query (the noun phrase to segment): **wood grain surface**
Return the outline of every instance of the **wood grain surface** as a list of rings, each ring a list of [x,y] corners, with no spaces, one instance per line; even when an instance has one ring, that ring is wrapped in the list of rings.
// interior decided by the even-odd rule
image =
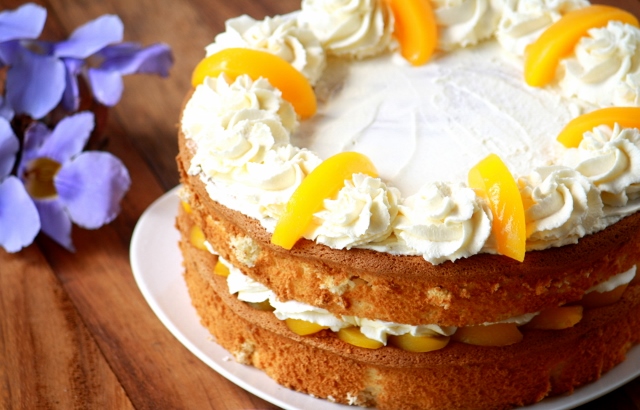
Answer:
[[[199,360],[176,340],[153,313],[135,283],[129,262],[129,245],[134,227],[141,214],[153,201],[178,183],[175,161],[177,150],[176,135],[180,106],[190,87],[190,75],[193,68],[204,55],[204,49],[224,27],[224,20],[245,13],[257,18],[289,12],[299,8],[299,0],[49,0],[35,2],[48,8],[48,17],[43,39],[63,40],[78,26],[105,13],[118,14],[125,24],[125,40],[144,43],[166,42],[172,47],[176,60],[169,79],[140,75],[125,77],[125,91],[121,101],[109,114],[106,131],[108,138],[106,148],[124,162],[132,176],[132,187],[122,203],[122,212],[114,222],[98,230],[73,229],[76,253],[69,253],[44,236],[39,236],[34,244],[16,254],[9,254],[0,249],[0,409],[273,409],[277,408],[232,384]],[[582,408],[587,409],[640,409],[640,379],[637,379]],[[640,14],[640,3],[636,0],[610,0],[615,4]],[[0,0],[0,9],[15,8],[25,2],[15,0]]]

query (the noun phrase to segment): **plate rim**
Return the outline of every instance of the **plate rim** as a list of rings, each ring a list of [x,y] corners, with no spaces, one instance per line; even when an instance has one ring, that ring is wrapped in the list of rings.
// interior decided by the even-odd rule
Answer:
[[[166,246],[167,250],[174,248],[177,253],[159,252],[159,258],[153,258],[154,262],[163,261],[162,267],[175,267],[175,258],[179,258],[178,289],[182,283],[184,288],[175,291],[186,292],[186,285],[182,277],[182,259],[177,242],[179,234],[174,225],[180,200],[178,193],[182,185],[178,185],[155,200],[142,214],[135,226],[130,243],[130,263],[135,281],[142,294],[154,313],[171,334],[193,354],[219,374],[238,386],[270,403],[288,410],[297,410],[313,408],[321,408],[329,410],[343,410],[354,407],[335,403],[291,390],[278,384],[259,369],[235,362],[231,354],[215,343],[206,328],[200,324],[199,317],[192,305],[179,307],[191,311],[199,329],[186,334],[184,329],[173,320],[161,296],[149,280],[149,271],[150,262],[143,243],[151,238],[155,239],[155,245]],[[640,376],[640,344],[629,350],[624,361],[603,375],[600,379],[576,389],[573,393],[546,398],[540,402],[520,408],[530,410],[565,410],[590,402],[610,392]],[[227,354],[221,358],[212,357],[212,354],[220,355],[220,349]],[[169,242],[169,238],[175,241],[173,246]],[[192,340],[196,336],[205,340]],[[186,322],[193,327],[193,321]],[[165,275],[173,272],[161,272]]]

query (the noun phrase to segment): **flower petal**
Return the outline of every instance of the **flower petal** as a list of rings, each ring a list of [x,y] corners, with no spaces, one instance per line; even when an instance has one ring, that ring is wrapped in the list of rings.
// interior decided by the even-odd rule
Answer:
[[[168,45],[160,43],[143,48],[139,44],[133,43],[124,43],[107,47],[99,53],[105,59],[100,67],[101,69],[120,72],[123,76],[136,73],[142,73],[157,74],[163,76],[168,76],[169,70],[173,64],[173,56]]]
[[[30,3],[28,3],[14,10],[6,11],[0,13],[0,42],[3,42],[16,39],[36,39],[40,34],[44,26],[47,14],[46,8]]]
[[[80,100],[79,95],[78,75],[79,75],[84,64],[83,60],[71,58],[66,58],[62,60],[66,67],[65,84],[65,89],[62,98],[62,105],[64,109],[70,112],[74,112],[78,110]]]
[[[3,118],[9,121],[13,120],[14,114],[13,110],[5,99],[1,96],[0,97],[0,118]]]
[[[94,98],[105,106],[114,106],[120,100],[124,87],[120,72],[114,71],[107,71],[93,68],[88,70],[87,76]]]
[[[111,154],[104,152],[84,152],[66,164],[59,170],[54,179],[54,183],[60,199],[68,211],[74,223],[84,228],[95,229],[113,220],[120,211],[120,202],[130,186],[131,182],[128,172],[120,160]]]
[[[65,65],[55,57],[36,54],[26,49],[21,48],[17,53],[7,73],[6,84],[12,85],[6,89],[6,98],[16,113],[24,113],[36,119],[42,118],[52,110],[59,102],[65,87]]]
[[[94,114],[88,111],[84,111],[68,117],[63,118],[56,126],[49,136],[44,141],[38,150],[37,157],[46,157],[56,161],[62,164],[81,152],[89,138],[94,126]]]
[[[50,237],[56,242],[70,251],[74,251],[75,249],[72,243],[71,234],[72,225],[70,217],[65,210],[63,205],[59,199],[47,200],[35,200],[34,202],[40,217],[42,231]]]
[[[0,116],[0,180],[9,175],[15,163],[15,156],[19,149],[19,142],[13,131],[9,122]]]
[[[118,16],[112,15],[104,15],[94,20],[89,22],[78,28],[72,33],[68,40],[56,44],[54,54],[60,57],[68,57],[80,59],[86,58],[97,52],[109,44],[121,42],[123,37],[124,27],[122,22]]]
[[[36,207],[26,191],[23,184],[14,176],[10,176],[0,183],[0,228],[0,245],[9,252],[16,252],[32,243],[40,228],[40,220]]]

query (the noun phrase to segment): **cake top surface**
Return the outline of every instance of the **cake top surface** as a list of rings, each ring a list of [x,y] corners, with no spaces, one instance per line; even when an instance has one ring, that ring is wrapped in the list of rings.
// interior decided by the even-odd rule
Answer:
[[[430,63],[419,67],[410,66],[396,55],[388,54],[358,61],[332,60],[316,86],[320,101],[317,114],[309,120],[302,121],[300,127],[291,137],[293,145],[308,148],[323,159],[342,151],[356,151],[366,154],[377,167],[382,179],[397,187],[406,196],[413,195],[429,181],[466,182],[469,168],[491,153],[497,153],[515,175],[527,175],[533,168],[551,164],[561,147],[554,139],[579,110],[576,103],[565,100],[552,90],[529,87],[522,80],[522,63],[506,58],[496,42],[484,42],[478,46],[440,55]]]
[[[303,0],[301,13],[257,21],[245,16],[227,21],[227,28],[207,50],[209,56],[234,47],[263,50],[284,58],[313,84],[319,102],[317,115],[300,121],[291,105],[266,78],[213,76],[197,86],[183,113],[182,129],[195,153],[189,172],[202,178],[213,200],[258,220],[270,232],[286,209],[287,200],[310,172],[335,152],[356,150],[369,156],[380,172],[380,179],[356,174],[335,197],[326,200],[304,237],[334,248],[364,247],[395,254],[420,255],[435,264],[483,252],[496,253],[495,238],[491,230],[493,216],[484,199],[464,183],[470,168],[489,153],[500,156],[516,179],[526,209],[527,251],[575,243],[580,237],[597,231],[640,209],[640,132],[635,128],[601,126],[587,132],[578,148],[565,149],[554,138],[573,117],[599,108],[619,105],[640,106],[640,30],[635,26],[616,21],[590,31],[560,63],[553,83],[545,87],[528,87],[523,80],[523,50],[566,13],[589,5],[584,1],[519,0],[486,2],[478,0],[433,2],[439,33],[438,51],[426,65],[414,68],[401,59],[393,39],[394,17],[386,2],[375,0]]]

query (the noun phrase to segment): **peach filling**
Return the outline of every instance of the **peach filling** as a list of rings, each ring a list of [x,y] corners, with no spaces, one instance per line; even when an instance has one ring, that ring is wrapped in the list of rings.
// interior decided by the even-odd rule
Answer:
[[[196,225],[193,225],[190,231],[190,235],[189,239],[191,244],[198,249],[203,250],[207,250],[205,243],[206,239],[204,233],[200,227]]]
[[[451,336],[452,340],[468,344],[480,346],[506,346],[520,342],[523,338],[522,334],[515,323],[498,323],[489,325],[468,326],[460,328]]]
[[[359,327],[349,327],[340,329],[337,333],[338,338],[343,341],[347,343],[355,346],[364,348],[369,349],[378,349],[384,346],[383,343],[376,340],[371,339],[366,336],[361,332]]]
[[[560,330],[572,327],[582,319],[583,307],[579,305],[574,306],[564,306],[546,309],[542,311],[523,327],[527,329],[550,330]]]
[[[389,343],[394,346],[406,351],[421,353],[438,350],[444,348],[448,343],[451,337],[441,336],[415,336],[408,333],[396,336],[392,335],[388,337]]]
[[[299,319],[286,318],[285,321],[286,325],[295,333],[302,336],[313,334],[328,328],[328,327],[320,325],[316,323],[311,322]]]
[[[597,308],[610,305],[615,303],[620,300],[623,294],[627,288],[629,284],[624,284],[610,291],[604,292],[593,291],[585,295],[579,303],[582,306],[587,309]]]

